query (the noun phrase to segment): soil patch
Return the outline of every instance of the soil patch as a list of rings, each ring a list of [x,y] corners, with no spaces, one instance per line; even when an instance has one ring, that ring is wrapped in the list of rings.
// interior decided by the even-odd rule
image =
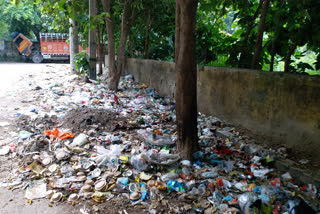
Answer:
[[[23,130],[28,131],[34,133],[40,132],[43,130],[49,130],[57,126],[58,124],[58,117],[55,115],[51,116],[47,115],[47,114],[42,117],[38,117],[34,118],[30,116],[21,114],[16,120],[16,126],[20,129],[18,130]]]
[[[94,129],[97,131],[101,131],[112,132],[118,130],[129,130],[133,129],[140,128],[139,124],[135,122],[130,122],[128,118],[122,116],[115,112],[110,111],[103,109],[83,108],[75,109],[70,111],[63,117],[61,122],[64,128],[70,129],[74,133],[79,133],[90,129]]]

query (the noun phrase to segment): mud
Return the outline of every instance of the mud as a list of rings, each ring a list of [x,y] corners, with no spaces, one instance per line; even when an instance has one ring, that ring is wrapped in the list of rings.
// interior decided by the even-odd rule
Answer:
[[[106,110],[102,110],[90,108],[81,108],[79,109],[75,109],[70,111],[61,119],[62,127],[64,127],[72,130],[73,133],[80,133],[86,130],[94,129],[97,131],[101,131],[112,132],[118,130],[129,130],[139,128],[141,127],[136,122],[129,124],[129,118],[123,117],[116,113]]]

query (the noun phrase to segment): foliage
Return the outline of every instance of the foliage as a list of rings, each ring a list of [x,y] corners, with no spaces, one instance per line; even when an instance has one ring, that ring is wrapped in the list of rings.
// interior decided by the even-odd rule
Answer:
[[[0,18],[0,39],[11,40],[10,35],[13,32],[18,32],[23,34],[29,38],[34,40],[39,37],[39,32],[44,29],[43,22],[46,18],[42,17],[39,8],[36,7],[28,2],[22,1],[19,5],[13,4],[8,0],[3,0],[0,4],[0,13],[2,14]]]
[[[80,74],[88,76],[89,65],[89,61],[87,56],[86,51],[83,51],[75,55],[74,64],[76,65],[76,69],[80,72]]]
[[[266,19],[266,24],[264,32],[260,65],[263,70],[270,70],[274,58],[273,70],[282,71],[284,67],[284,62],[293,47],[297,46],[291,57],[290,69],[294,72],[306,72],[314,74],[320,73],[320,1],[306,0],[301,1],[289,0],[271,0]],[[199,0],[196,25],[197,61],[199,65],[208,65],[237,67],[247,31],[251,24],[253,24],[246,43],[245,66],[249,68],[255,47],[255,43],[260,17],[253,18],[261,0]],[[0,4],[0,39],[8,38],[12,30],[19,31],[31,36],[43,28],[50,32],[68,32],[69,25],[69,18],[75,19],[80,25],[79,30],[82,36],[82,45],[87,46],[89,26],[101,29],[102,40],[106,41],[105,19],[108,15],[102,10],[101,1],[98,0],[97,16],[89,19],[88,14],[88,0],[75,1],[71,0],[50,0],[46,1],[32,0],[16,1],[20,8],[6,0],[2,0]],[[150,0],[146,1],[134,0],[134,5],[137,9],[136,18],[130,30],[126,54],[132,57],[171,61],[174,61],[175,23],[175,0]],[[119,45],[121,20],[124,0],[111,1],[116,50]]]

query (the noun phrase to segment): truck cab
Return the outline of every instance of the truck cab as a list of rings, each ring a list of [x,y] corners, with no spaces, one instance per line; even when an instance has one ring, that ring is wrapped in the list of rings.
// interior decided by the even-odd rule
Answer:
[[[43,57],[40,51],[36,49],[31,41],[21,33],[20,33],[15,32],[11,34],[11,37],[15,46],[21,55],[23,55],[29,58],[35,63],[40,63],[43,61]]]
[[[30,55],[32,51],[31,48],[33,44],[31,41],[22,34],[20,33],[14,33],[10,36],[13,37],[13,42],[15,46],[18,50],[20,54],[27,56],[29,56]]]

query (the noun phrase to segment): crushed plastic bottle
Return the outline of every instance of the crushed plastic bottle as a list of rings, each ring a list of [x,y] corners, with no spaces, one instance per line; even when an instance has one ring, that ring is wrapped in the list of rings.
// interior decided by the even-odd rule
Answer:
[[[167,188],[169,192],[175,191],[180,193],[185,191],[185,189],[182,183],[179,183],[181,182],[170,180],[172,181],[168,181],[167,184]]]

